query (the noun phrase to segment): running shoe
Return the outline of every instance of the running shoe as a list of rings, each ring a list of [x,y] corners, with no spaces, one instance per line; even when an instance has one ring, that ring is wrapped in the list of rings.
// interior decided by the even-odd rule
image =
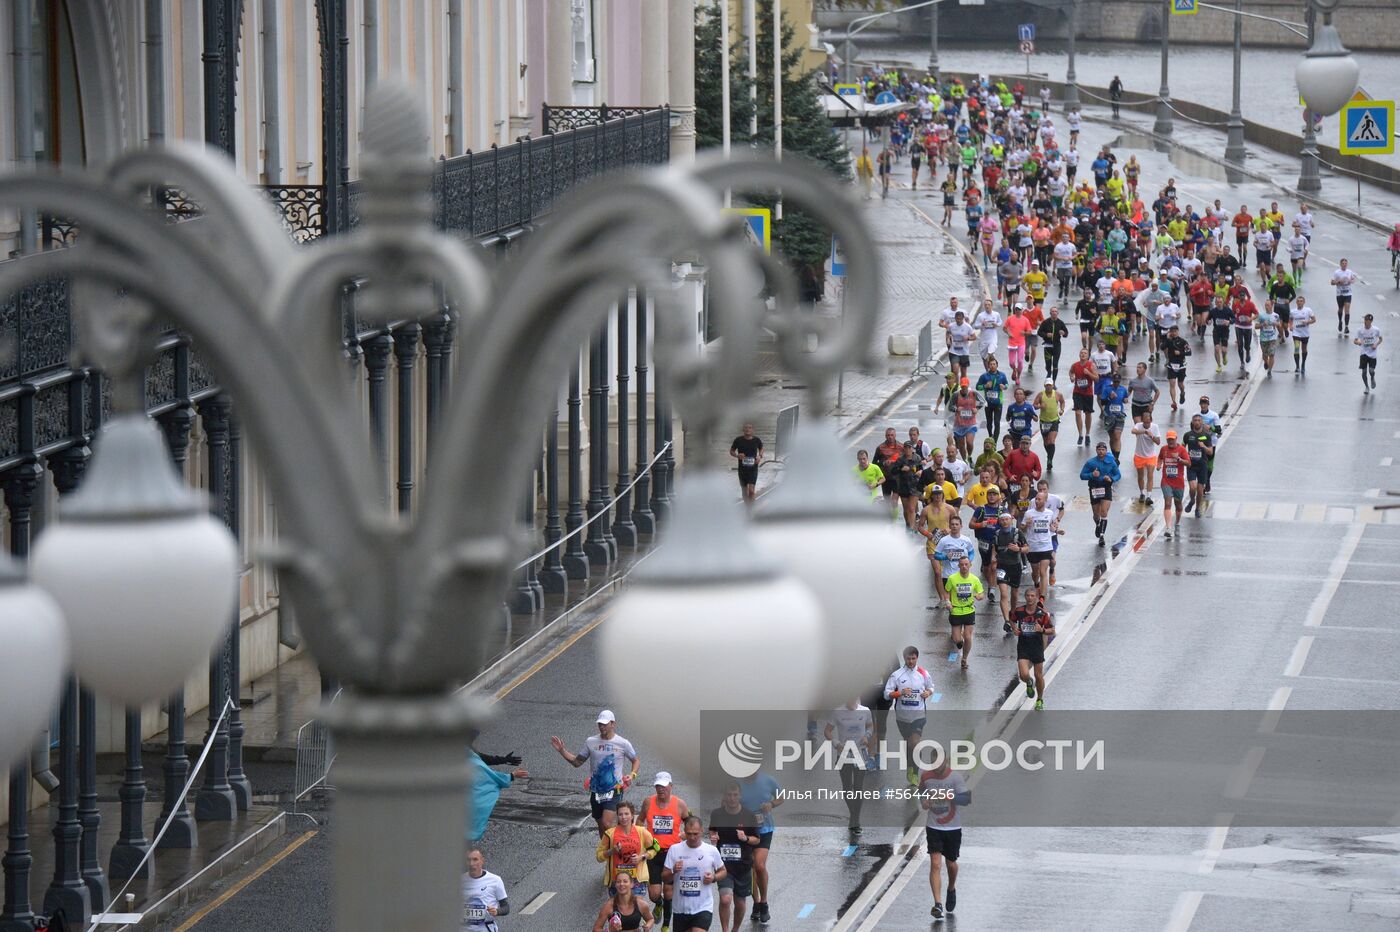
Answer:
[[[1038,699],[1034,705],[1035,710],[1040,711],[1044,709],[1044,703],[1042,699]]]
[[[1003,630],[1005,634],[1009,635],[1013,633],[1012,627],[1009,621],[1004,621],[1003,626]]]
[[[1169,540],[1173,538],[1173,532],[1169,529],[1164,530],[1164,537]]]
[[[1034,698],[1035,694],[1035,688],[1033,682],[1027,682],[1025,686],[1026,689],[1026,693],[1028,697]]]
[[[957,897],[955,888],[949,888],[947,891],[947,898],[946,911],[950,914],[955,910]]]
[[[931,910],[930,914],[934,921],[943,921],[945,917],[944,909],[942,905],[943,904],[935,903]]]
[[[1184,512],[1189,513],[1193,510],[1194,504],[1194,500],[1188,500],[1184,508]]]

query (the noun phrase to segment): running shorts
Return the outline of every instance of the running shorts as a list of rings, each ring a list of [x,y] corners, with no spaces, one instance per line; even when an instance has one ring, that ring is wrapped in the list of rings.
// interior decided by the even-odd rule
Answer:
[[[703,911],[698,913],[690,914],[674,911],[670,928],[674,932],[689,932],[689,930],[709,930],[712,924],[713,916],[711,911]]]
[[[940,854],[950,862],[957,862],[962,838],[962,829],[948,830],[942,830],[926,825],[927,850],[930,855]]]
[[[1054,555],[1054,550],[1048,550],[1044,551],[1030,551],[1027,556],[1032,566],[1039,563],[1051,560]]]
[[[1209,465],[1205,462],[1191,464],[1188,468],[1187,475],[1190,481],[1201,483],[1208,481],[1209,475]]]
[[[1165,501],[1169,502],[1174,499],[1179,501],[1183,499],[1185,490],[1183,487],[1163,485],[1161,489]]]
[[[1044,643],[1042,634],[1029,637],[1017,637],[1016,660],[1026,660],[1034,664],[1044,663]]]
[[[741,899],[749,898],[752,894],[752,871],[750,866],[733,864],[726,862],[726,877],[720,880],[717,885],[720,890],[730,890],[734,897]]]
[[[976,621],[975,611],[962,614],[949,614],[949,624],[954,627],[961,626],[974,625]]]
[[[1105,414],[1103,417],[1103,426],[1106,431],[1121,431],[1125,424],[1125,419],[1120,415],[1113,415]]]
[[[1131,413],[1134,420],[1138,419],[1145,413],[1149,412],[1152,406],[1149,404],[1140,404],[1136,402],[1131,402]]]
[[[1352,299],[1352,295],[1338,295],[1336,298],[1337,307],[1339,311],[1343,310],[1345,306],[1351,303]]]
[[[1271,250],[1256,250],[1256,268],[1272,264],[1273,257]]]
[[[1042,436],[1058,430],[1060,422],[1057,420],[1053,421],[1040,421],[1040,429]]]
[[[622,794],[619,790],[609,794],[610,798],[600,802],[596,794],[590,792],[590,808],[592,817],[595,821],[599,820],[605,811],[616,811],[618,805],[622,799]]]
[[[1022,563],[1019,558],[1005,564],[999,562],[997,566],[997,579],[999,584],[1004,584],[1014,590],[1020,588],[1022,581]]]
[[[1369,371],[1374,372],[1378,358],[1362,354],[1359,358],[1359,369],[1364,372]]]
[[[1261,352],[1266,356],[1273,356],[1275,353],[1278,341],[1276,340],[1265,340],[1261,339],[1260,346]]]
[[[953,432],[955,437],[974,436],[979,428],[975,425],[971,426],[963,427],[954,427]]]
[[[1166,369],[1166,376],[1167,380],[1184,381],[1186,377],[1186,367],[1182,365],[1167,364]]]
[[[755,466],[740,466],[737,471],[741,486],[755,485],[758,477],[758,468]]]
[[[1155,454],[1150,456],[1142,456],[1134,455],[1134,466],[1139,469],[1144,468],[1155,469],[1157,462],[1157,458]]]
[[[915,734],[921,734],[926,725],[926,717],[921,717],[917,719],[907,720],[896,717],[896,724],[902,739],[908,741]],[[765,836],[760,836],[761,840]],[[761,842],[760,847],[764,847]]]
[[[1113,500],[1113,490],[1112,486],[1098,486],[1090,485],[1088,491],[1091,504]]]
[[[1221,326],[1217,325],[1212,327],[1212,340],[1215,345],[1219,346],[1228,345],[1230,325]]]
[[[1094,410],[1094,399],[1092,395],[1076,393],[1072,395],[1073,401],[1073,410],[1077,412],[1083,412],[1092,414]]]
[[[965,369],[970,368],[970,354],[949,354],[949,360],[950,366],[959,366]]]

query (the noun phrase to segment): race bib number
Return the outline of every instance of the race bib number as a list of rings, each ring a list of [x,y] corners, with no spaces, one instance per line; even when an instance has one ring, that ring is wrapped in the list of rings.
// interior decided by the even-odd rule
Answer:
[[[1091,487],[1090,494],[1091,499],[1100,499],[1104,497],[1106,490],[1101,487]]]
[[[702,881],[700,877],[696,876],[686,876],[679,879],[678,889],[683,896],[698,897],[702,890]]]
[[[1049,532],[1050,526],[1050,520],[1047,518],[1036,518],[1033,522],[1033,529],[1036,534],[1045,534]]]
[[[1109,405],[1108,408],[1109,413],[1120,416],[1124,413],[1123,405],[1119,402],[1114,402]]]
[[[1277,337],[1277,331],[1271,327],[1266,327],[1261,330],[1261,339],[1268,341],[1274,341]]]
[[[996,577],[999,582],[1004,582],[1006,578],[1006,569],[999,567],[996,571]]]
[[[600,803],[610,801],[615,796],[615,791],[611,790],[605,793],[594,793],[594,800]]]
[[[1203,452],[1200,448],[1195,448],[1190,450],[1190,456],[1193,462],[1201,459]]]
[[[484,907],[468,907],[465,911],[465,917],[468,922],[483,922],[487,919],[489,914]]]
[[[1026,619],[1019,622],[1019,630],[1021,635],[1026,636],[1032,636],[1038,633],[1036,627],[1034,620]]]
[[[921,696],[916,693],[915,695],[902,697],[901,704],[906,707],[913,708],[921,708],[923,704]]]
[[[1164,468],[1164,474],[1168,477],[1175,478],[1179,473],[1179,468],[1177,464],[1172,463],[1166,465]]]
[[[1087,388],[1089,384],[1089,379],[1080,378],[1075,380],[1075,384],[1076,388]]]
[[[968,583],[960,583],[955,586],[956,593],[959,599],[966,599],[971,597],[972,593],[972,585]]]
[[[742,850],[740,845],[736,844],[725,844],[720,846],[720,852],[722,860],[731,861],[740,861],[742,858]]]
[[[741,459],[742,465],[747,466],[754,466],[756,461],[755,457],[750,457],[746,456]]]
[[[669,834],[673,831],[674,825],[674,817],[671,815],[657,815],[652,817],[652,830],[653,834]]]

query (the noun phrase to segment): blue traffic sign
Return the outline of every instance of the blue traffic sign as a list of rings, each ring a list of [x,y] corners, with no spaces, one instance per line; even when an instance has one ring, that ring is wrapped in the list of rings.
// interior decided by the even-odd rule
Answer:
[[[844,277],[846,274],[846,260],[844,251],[837,236],[833,234],[831,243],[830,264],[830,274],[834,277]]]
[[[1018,39],[1021,41],[1033,41],[1035,38],[1035,25],[1032,23],[1018,25]]]
[[[884,91],[877,95],[874,102],[877,104],[893,104],[898,103],[898,99],[892,92]]]
[[[1172,9],[1171,11],[1173,15],[1193,15],[1199,12],[1198,0],[1173,0]]]
[[[1394,101],[1354,101],[1342,109],[1340,151],[1345,154],[1386,154],[1394,151]]]

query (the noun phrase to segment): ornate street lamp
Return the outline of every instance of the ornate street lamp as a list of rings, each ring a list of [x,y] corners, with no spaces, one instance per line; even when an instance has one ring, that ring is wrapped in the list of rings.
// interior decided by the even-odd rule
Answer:
[[[529,461],[577,348],[597,332],[622,289],[641,283],[661,299],[673,256],[690,256],[707,266],[713,321],[722,341],[697,358],[692,317],[658,303],[656,352],[688,354],[667,364],[678,406],[691,424],[710,429],[730,413],[751,380],[762,310],[752,293],[757,274],[767,278],[784,319],[796,318],[795,287],[722,215],[723,190],[782,189],[784,198],[830,222],[852,255],[874,256],[856,205],[819,170],[790,161],[778,168],[743,164],[611,178],[565,201],[493,279],[481,254],[437,232],[427,194],[432,172],[425,121],[408,88],[380,81],[367,103],[358,227],[293,251],[277,217],[219,155],[181,147],[130,154],[103,174],[0,176],[0,204],[74,219],[84,230],[77,245],[0,267],[0,295],[40,278],[68,277],[89,362],[135,373],[156,320],[168,320],[191,337],[237,405],[279,507],[280,582],[322,672],[345,685],[340,701],[325,712],[338,746],[335,926],[344,930],[456,929],[460,921],[460,869],[466,817],[466,734],[485,717],[478,702],[455,694],[495,653],[499,612],[519,553],[518,492],[484,483],[505,462]],[[105,638],[130,637],[134,650],[159,651],[166,636],[179,639],[147,686],[149,691],[186,675],[207,618],[226,619],[232,574],[217,568],[226,555],[155,470],[140,424],[128,416],[98,440],[89,482],[35,561],[67,611],[80,659]],[[385,508],[378,464],[342,354],[342,296],[351,280],[360,281],[355,312],[368,323],[423,319],[440,313],[439,288],[459,316],[464,357],[426,471],[434,479],[416,516]],[[685,490],[697,508],[678,508],[666,559],[674,594],[712,597],[711,607],[733,606],[736,593],[757,594],[766,603],[742,619],[716,613],[707,620],[716,634],[781,643],[796,635],[809,642],[824,622],[812,592],[774,566],[741,581],[717,579],[711,568],[748,545],[742,520],[721,540],[700,531],[725,508],[702,473]],[[172,225],[152,205],[151,190],[176,187],[204,209],[200,220]],[[182,590],[177,607],[151,611],[135,584],[153,572]],[[847,280],[871,298],[846,316],[878,313],[877,269],[873,260]],[[184,547],[183,561],[150,567],[159,537],[160,554]],[[148,535],[133,556],[120,552],[127,534]],[[138,690],[105,679],[102,686],[130,699]],[[670,618],[652,614],[650,632],[664,636]],[[789,619],[787,630],[764,631],[772,618]],[[17,605],[0,585],[0,612]],[[80,552],[90,567],[66,566]],[[0,679],[7,708],[12,682]]]
[[[1337,113],[1354,94],[1359,82],[1359,65],[1342,44],[1338,32],[1331,22],[1333,13],[1339,4],[1339,0],[1310,0],[1310,5],[1323,15],[1323,22],[1316,30],[1311,46],[1296,68],[1295,77],[1300,94],[1311,112],[1323,116]]]

